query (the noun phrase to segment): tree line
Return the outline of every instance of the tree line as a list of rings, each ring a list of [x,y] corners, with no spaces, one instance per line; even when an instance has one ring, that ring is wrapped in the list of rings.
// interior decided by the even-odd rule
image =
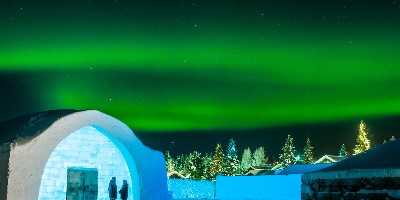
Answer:
[[[250,170],[261,169],[270,169],[275,166],[279,166],[279,168],[284,168],[297,163],[309,164],[313,164],[315,161],[314,147],[310,138],[307,137],[305,144],[300,154],[297,154],[294,138],[289,134],[288,134],[282,147],[278,159],[271,163],[263,147],[261,146],[252,151],[249,147],[244,149],[240,158],[239,157],[236,143],[234,139],[230,139],[227,145],[224,147],[220,144],[216,144],[213,154],[207,153],[201,153],[197,151],[194,151],[188,154],[181,154],[173,158],[169,152],[165,152],[166,166],[169,173],[178,173],[186,178],[197,179],[214,179],[218,175],[232,176],[241,175],[246,175]],[[361,121],[358,128],[356,143],[352,155],[354,155],[368,150],[371,146],[366,125],[363,121]],[[349,155],[344,144],[341,143],[338,154],[340,156],[347,156]]]

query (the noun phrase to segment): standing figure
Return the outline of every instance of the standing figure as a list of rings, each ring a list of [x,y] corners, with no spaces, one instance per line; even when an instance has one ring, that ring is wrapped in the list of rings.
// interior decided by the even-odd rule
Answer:
[[[112,179],[110,180],[108,189],[109,195],[110,200],[116,200],[117,198],[117,190],[116,177],[112,177]]]
[[[119,192],[120,194],[120,196],[121,200],[127,200],[128,198],[128,185],[127,180],[123,180],[123,184],[122,187]]]

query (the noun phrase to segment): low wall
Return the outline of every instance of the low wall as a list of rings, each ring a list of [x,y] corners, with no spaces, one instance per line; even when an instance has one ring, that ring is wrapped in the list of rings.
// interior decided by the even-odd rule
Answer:
[[[305,174],[302,179],[302,200],[342,200],[365,199],[400,199],[400,174],[398,169],[379,169],[375,170],[355,170],[332,172]]]
[[[301,175],[295,174],[297,175],[278,175],[256,176],[223,176],[217,177],[216,186],[216,199],[221,200],[264,200],[268,199],[275,200],[301,200]]]
[[[186,199],[184,200],[193,199],[201,199],[203,200],[214,199],[215,193],[215,181],[200,180],[180,179],[169,179],[168,182],[168,189],[172,195],[172,199]]]

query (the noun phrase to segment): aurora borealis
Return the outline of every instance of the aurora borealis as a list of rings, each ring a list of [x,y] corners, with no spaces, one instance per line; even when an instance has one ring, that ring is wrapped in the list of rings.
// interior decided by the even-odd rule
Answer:
[[[8,0],[0,3],[0,79],[2,94],[1,119],[6,119],[24,113],[58,108],[95,109],[108,113],[124,121],[135,130],[147,132],[248,129],[305,124],[332,123],[345,120],[358,120],[363,118],[397,116],[400,112],[400,61],[399,57],[400,47],[400,1],[358,1],[344,0],[327,2],[286,0],[282,1],[196,1],[184,0],[162,1],[125,1],[121,0],[51,1]]]

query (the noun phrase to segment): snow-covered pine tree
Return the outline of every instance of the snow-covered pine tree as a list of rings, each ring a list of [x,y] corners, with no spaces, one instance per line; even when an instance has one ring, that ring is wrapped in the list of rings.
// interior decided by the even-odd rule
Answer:
[[[195,179],[202,179],[204,174],[205,167],[203,164],[202,156],[200,152],[194,151],[189,156],[189,162],[188,162],[190,165],[190,178]]]
[[[343,144],[340,146],[339,155],[339,156],[343,157],[348,155],[348,152],[347,152],[345,144]]]
[[[192,179],[201,179],[203,175],[204,168],[202,164],[202,162],[201,153],[194,151],[194,152],[184,155],[182,155],[176,159],[178,160],[178,158],[181,159],[180,162],[182,162],[181,166],[182,170],[178,171],[183,175],[186,176]]]
[[[245,149],[244,150],[242,156],[240,165],[241,173],[245,173],[251,168],[252,164],[252,153],[250,149],[251,148],[247,148]]]
[[[213,178],[213,176],[212,178],[210,171],[211,173],[212,160],[213,160],[211,155],[207,153],[205,154],[203,154],[202,161],[204,168],[203,175],[203,179],[207,179],[209,180]]]
[[[353,154],[355,155],[363,152],[369,149],[370,149],[370,141],[368,138],[368,133],[366,123],[365,125],[364,121],[361,121],[359,125],[357,139],[356,138],[356,143],[355,147],[353,151],[354,152]]]
[[[294,142],[294,140],[290,134],[288,134],[284,146],[282,147],[282,151],[279,157],[279,163],[282,164],[283,167],[286,167],[295,163],[296,161],[295,153],[296,153]]]
[[[238,157],[236,145],[235,141],[231,138],[228,143],[228,145],[226,151],[224,162],[224,174],[230,176],[239,174],[239,169],[240,171],[239,164],[240,166]]]
[[[183,169],[183,162],[182,155],[177,155],[175,159],[175,170],[180,173],[182,173]]]
[[[303,150],[303,162],[307,164],[310,164],[314,162],[314,147],[313,147],[309,138],[307,138],[306,141],[306,143]]]
[[[185,176],[190,176],[191,172],[191,154],[182,154],[178,156],[177,156],[175,164],[175,169],[180,173]]]
[[[259,147],[254,151],[253,156],[252,162],[252,166],[257,167],[261,167],[265,164],[266,164],[267,159],[265,155],[265,151],[263,147],[261,147],[263,146]]]
[[[170,156],[170,152],[168,151],[165,152],[166,166],[167,172],[170,173],[174,171],[175,171],[175,162],[171,155]]]
[[[211,177],[214,178],[218,175],[221,174],[222,174],[223,170],[224,156],[222,146],[219,144],[217,144],[215,149],[211,165],[210,174]]]

